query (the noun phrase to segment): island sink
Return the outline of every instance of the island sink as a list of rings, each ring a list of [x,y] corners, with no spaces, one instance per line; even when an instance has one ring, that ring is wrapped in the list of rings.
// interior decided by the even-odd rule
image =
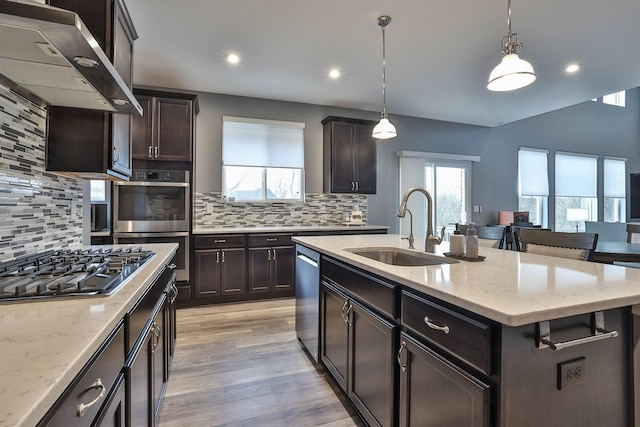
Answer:
[[[346,248],[345,250],[354,254],[361,256],[380,262],[391,265],[404,266],[427,266],[458,263],[459,261],[452,259],[448,259],[442,256],[433,255],[392,247],[365,247],[361,248]]]

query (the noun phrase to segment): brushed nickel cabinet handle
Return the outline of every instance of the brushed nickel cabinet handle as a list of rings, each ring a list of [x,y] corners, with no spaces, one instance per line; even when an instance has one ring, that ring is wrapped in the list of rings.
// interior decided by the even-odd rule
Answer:
[[[441,331],[446,334],[450,334],[450,329],[447,325],[443,324],[439,324],[442,323],[429,318],[428,316],[425,316],[424,321],[427,326],[432,329],[436,330]]]
[[[277,238],[273,237],[274,238],[266,238],[267,243],[268,242],[272,242],[277,241]]]
[[[348,319],[346,310],[348,307],[348,301],[345,301],[341,310],[341,316],[342,318],[346,325],[348,323]]]
[[[216,239],[215,238],[214,243],[226,243],[226,239]]]
[[[359,183],[357,180],[355,183],[355,191],[358,191],[359,189]]]
[[[159,148],[157,145],[155,148],[155,158],[159,157]]]
[[[273,255],[273,260],[276,261],[276,249],[274,249],[276,248],[272,249]]]
[[[268,257],[268,261],[271,261],[271,249],[267,249]]]
[[[217,251],[216,254],[216,263],[219,263],[220,261],[220,251]]]
[[[155,322],[154,322],[151,328],[151,332],[154,336],[154,341],[152,345],[151,354],[155,353],[156,350],[159,344],[161,335],[161,331]]]
[[[225,263],[225,253],[226,252],[222,251],[222,263]]]
[[[152,158],[152,146],[149,146],[148,149],[148,157],[151,158]]]
[[[347,323],[350,328],[352,326],[352,322],[350,319],[350,312],[352,311],[353,307],[349,302],[349,304],[346,311]]]
[[[355,182],[354,181],[350,182],[352,183],[352,191],[355,191]]]
[[[104,396],[106,392],[106,387],[102,384],[101,378],[97,378],[89,387],[86,391],[96,388],[100,388],[100,393],[95,399],[90,402],[86,404],[82,403],[76,406],[77,412],[77,417],[81,417],[85,414],[86,410],[90,408],[101,400]]]
[[[175,263],[171,263],[167,266],[168,268],[173,270],[177,268],[177,265]]]
[[[118,148],[115,144],[113,147],[113,151],[114,155],[113,162],[114,164],[118,163],[121,157],[120,152],[118,149]]]
[[[397,361],[399,365],[402,372],[406,372],[407,368],[407,365],[402,363],[402,355],[403,349],[407,348],[407,345],[405,341],[402,341],[400,348],[397,354]]]

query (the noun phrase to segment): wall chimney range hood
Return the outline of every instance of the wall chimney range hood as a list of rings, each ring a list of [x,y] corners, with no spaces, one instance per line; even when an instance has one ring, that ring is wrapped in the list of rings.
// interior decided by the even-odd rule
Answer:
[[[94,38],[76,13],[29,0],[0,0],[0,73],[14,85],[30,93],[47,105],[80,108],[143,116],[142,108]]]

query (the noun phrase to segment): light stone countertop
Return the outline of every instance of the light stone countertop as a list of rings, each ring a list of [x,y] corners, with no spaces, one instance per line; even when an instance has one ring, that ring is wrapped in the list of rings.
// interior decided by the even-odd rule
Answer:
[[[177,244],[146,244],[143,248],[153,250],[156,254],[131,276],[120,290],[111,296],[50,299],[38,301],[0,303],[0,403],[0,426],[35,426],[75,377],[130,308],[158,276],[177,250]],[[139,246],[135,245],[115,245],[114,247]]]
[[[389,265],[348,252],[344,248],[371,247],[379,246],[407,248],[409,244],[398,235],[310,236],[294,236],[293,240],[329,256],[498,322],[508,326],[517,326],[580,314],[632,305],[640,303],[640,269],[626,268],[618,266],[503,250],[480,247],[479,254],[487,258],[481,262],[462,261],[458,263],[421,267],[409,267]],[[440,255],[448,250],[448,242],[435,247]],[[415,248],[424,248],[424,239],[416,239]]]
[[[205,234],[218,234],[263,233],[295,233],[311,231],[331,231],[376,230],[388,230],[389,226],[367,224],[332,225],[310,226],[269,226],[247,227],[208,227],[194,228],[192,232],[194,235]]]

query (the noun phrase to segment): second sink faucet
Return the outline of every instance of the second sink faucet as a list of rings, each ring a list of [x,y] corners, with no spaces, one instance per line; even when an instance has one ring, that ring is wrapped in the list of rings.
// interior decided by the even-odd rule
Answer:
[[[435,245],[439,245],[443,238],[433,235],[433,218],[432,214],[433,204],[432,198],[428,191],[421,187],[412,187],[407,190],[403,196],[400,206],[396,215],[401,218],[405,217],[407,209],[407,200],[412,193],[417,192],[424,194],[427,200],[427,220],[426,229],[425,252],[435,252]],[[410,218],[411,222],[410,227],[411,231],[410,238],[412,238],[412,215]]]

